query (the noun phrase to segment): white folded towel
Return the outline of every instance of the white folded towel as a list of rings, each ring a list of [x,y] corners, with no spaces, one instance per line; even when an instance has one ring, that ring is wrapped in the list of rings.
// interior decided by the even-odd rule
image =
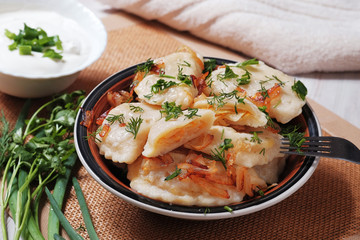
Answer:
[[[318,71],[353,71],[360,70],[360,0],[223,0],[101,0],[114,8],[122,9],[150,20],[157,20],[181,31],[188,31],[197,36],[207,40],[227,47],[263,61],[272,66],[290,74],[294,74]]]

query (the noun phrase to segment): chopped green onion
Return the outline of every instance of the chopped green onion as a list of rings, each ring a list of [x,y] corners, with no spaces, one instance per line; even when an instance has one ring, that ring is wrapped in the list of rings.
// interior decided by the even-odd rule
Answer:
[[[17,35],[11,32],[7,29],[5,29],[5,36],[14,41],[8,46],[8,50],[12,51],[19,48],[19,55],[31,55],[32,51],[44,53],[42,57],[47,57],[53,60],[61,60],[62,58],[61,52],[57,52],[51,47],[55,47],[58,50],[63,51],[62,42],[58,35],[52,36],[48,36],[44,30],[40,28],[32,28],[25,24],[24,23],[24,27]]]
[[[80,186],[76,178],[74,177],[73,176],[72,180],[75,191],[80,207],[83,217],[87,231],[91,240],[97,240],[99,239],[94,228],[89,211],[87,206],[86,201]]]
[[[29,45],[20,45],[21,46],[18,46],[20,56],[21,55],[31,55],[31,46]]]
[[[174,172],[170,175],[165,178],[164,180],[167,181],[173,179],[179,175],[180,175],[181,171],[181,169],[179,169],[176,165],[176,168]]]
[[[49,200],[50,204],[53,209],[55,213],[58,217],[60,221],[61,224],[71,239],[76,239],[83,240],[83,238],[74,230],[69,222],[61,211],[61,210],[58,205],[58,204],[55,199],[50,192],[46,186],[45,188],[45,192]]]
[[[228,206],[224,206],[224,209],[229,212],[231,213],[233,210],[232,208]]]

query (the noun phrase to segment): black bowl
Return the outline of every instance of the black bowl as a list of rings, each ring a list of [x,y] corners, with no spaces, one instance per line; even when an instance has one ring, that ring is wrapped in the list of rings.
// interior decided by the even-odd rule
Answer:
[[[92,90],[83,103],[82,108],[77,117],[74,130],[76,151],[82,163],[91,176],[107,190],[126,201],[139,207],[156,213],[179,218],[198,220],[203,220],[220,219],[234,217],[252,213],[266,208],[280,202],[298,190],[310,177],[318,165],[319,158],[315,157],[305,157],[293,156],[288,159],[283,173],[277,186],[266,192],[264,196],[254,198],[229,206],[234,210],[230,213],[222,207],[210,207],[210,208],[191,206],[185,206],[170,204],[152,199],[137,193],[129,187],[129,182],[121,168],[115,167],[111,161],[106,159],[98,153],[98,149],[94,141],[87,139],[88,134],[96,130],[96,124],[94,123],[87,128],[81,125],[82,117],[83,113],[88,110],[93,110],[94,120],[98,117],[110,107],[107,101],[106,95],[108,91],[128,90],[138,64],[119,72],[109,77]],[[309,104],[305,104],[301,115],[292,120],[291,124],[296,123],[303,125],[308,136],[321,136],[320,124]],[[229,63],[236,63],[230,60],[215,58],[210,59],[216,59],[218,64]]]

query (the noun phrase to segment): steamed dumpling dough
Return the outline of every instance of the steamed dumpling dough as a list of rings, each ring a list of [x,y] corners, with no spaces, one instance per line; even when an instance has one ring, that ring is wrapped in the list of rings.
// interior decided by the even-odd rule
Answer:
[[[141,100],[150,103],[148,104],[161,105],[165,102],[174,102],[178,105],[181,105],[183,110],[187,108],[192,104],[194,98],[198,93],[197,89],[193,85],[193,83],[189,84],[182,83],[179,79],[178,75],[180,74],[189,76],[189,79],[192,83],[191,75],[198,77],[202,74],[203,64],[202,59],[188,52],[177,52],[153,61],[154,63],[163,66],[162,72],[164,76],[160,76],[156,74],[147,74],[138,84],[135,88],[135,91]],[[156,93],[152,92],[152,86],[158,82],[160,79],[168,83],[173,82],[177,84]]]
[[[104,155],[104,157],[118,163],[133,163],[141,153],[145,144],[151,125],[160,119],[161,115],[158,107],[145,104],[146,103],[123,103],[110,111],[107,117],[103,122],[101,127],[110,126],[108,133],[102,138],[99,134],[95,137],[101,141],[96,141],[99,148],[100,154]],[[142,121],[135,139],[133,134],[126,130],[125,124],[129,123],[131,119],[137,119],[140,117]],[[111,117],[123,114],[123,124],[119,123],[118,121],[111,124],[109,121]]]
[[[243,102],[239,103],[235,97],[223,99],[224,105],[220,107],[218,105],[214,100],[214,96],[207,97],[203,94],[194,99],[193,108],[209,109],[214,110],[216,119],[215,122],[218,125],[244,125],[254,127],[262,127],[266,125],[267,119],[265,113],[259,110],[257,106],[246,98],[243,99]]]
[[[270,101],[270,106],[267,110],[271,118],[276,118],[276,120],[282,123],[286,123],[300,114],[305,103],[302,99],[301,100],[292,89],[294,82],[293,78],[283,73],[264,64],[263,62],[259,61],[259,64],[246,66],[246,68],[250,73],[250,84],[238,85],[237,79],[241,78],[246,72],[244,69],[234,66],[237,64],[228,64],[230,68],[238,77],[225,79],[221,77],[225,74],[226,68],[219,68],[213,71],[207,82],[211,83],[204,89],[204,93],[208,95],[211,93],[215,94],[228,93],[240,89],[248,97],[252,97],[259,94],[260,90],[268,90],[272,88],[277,84],[280,84],[280,93]]]
[[[253,133],[241,133],[229,127],[217,126],[212,126],[208,132],[184,144],[185,147],[191,149],[199,151],[211,155],[214,150],[219,148],[224,141],[224,139],[230,139],[234,147],[228,149],[227,152],[229,155],[228,164],[237,164],[235,165],[251,168],[257,165],[262,165],[267,164],[276,158],[285,156],[280,153],[280,142],[281,136],[264,129],[255,133],[257,134],[259,141],[255,139]]]
[[[154,123],[150,130],[147,141],[144,147],[143,155],[147,157],[155,157],[166,153],[172,150],[177,148],[194,138],[195,138],[208,131],[212,125],[214,121],[214,115],[213,111],[201,109],[199,109],[196,115],[191,118],[184,117],[189,114],[188,110],[183,111],[183,115],[176,119],[171,119],[167,121],[163,118],[160,120]]]
[[[128,165],[128,173],[127,177],[130,181],[130,187],[139,193],[151,198],[172,204],[205,206],[222,206],[242,201],[245,195],[245,191],[237,191],[234,186],[215,184],[210,182],[214,187],[227,192],[228,197],[224,198],[225,197],[214,196],[214,191],[207,191],[189,177],[181,180],[178,177],[168,181],[163,180],[175,170],[176,166],[181,167],[181,163],[185,163],[186,154],[177,152],[170,152],[167,157],[167,159],[171,158],[170,165],[168,159],[165,163],[159,158],[154,159],[141,156],[137,161],[130,165]],[[222,175],[226,178],[226,173],[224,168],[221,163],[213,161],[217,168],[217,174]],[[186,170],[182,168],[182,172],[186,173]]]

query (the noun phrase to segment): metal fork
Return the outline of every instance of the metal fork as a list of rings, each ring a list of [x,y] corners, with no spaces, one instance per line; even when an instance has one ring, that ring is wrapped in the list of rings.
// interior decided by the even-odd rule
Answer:
[[[360,164],[360,151],[354,144],[347,140],[342,138],[336,137],[305,137],[306,141],[302,144],[300,148],[290,146],[290,142],[288,138],[282,138],[282,144],[281,149],[285,149],[281,153],[287,154],[291,154],[307,156],[317,156],[330,158],[334,158],[346,160],[355,163]]]

